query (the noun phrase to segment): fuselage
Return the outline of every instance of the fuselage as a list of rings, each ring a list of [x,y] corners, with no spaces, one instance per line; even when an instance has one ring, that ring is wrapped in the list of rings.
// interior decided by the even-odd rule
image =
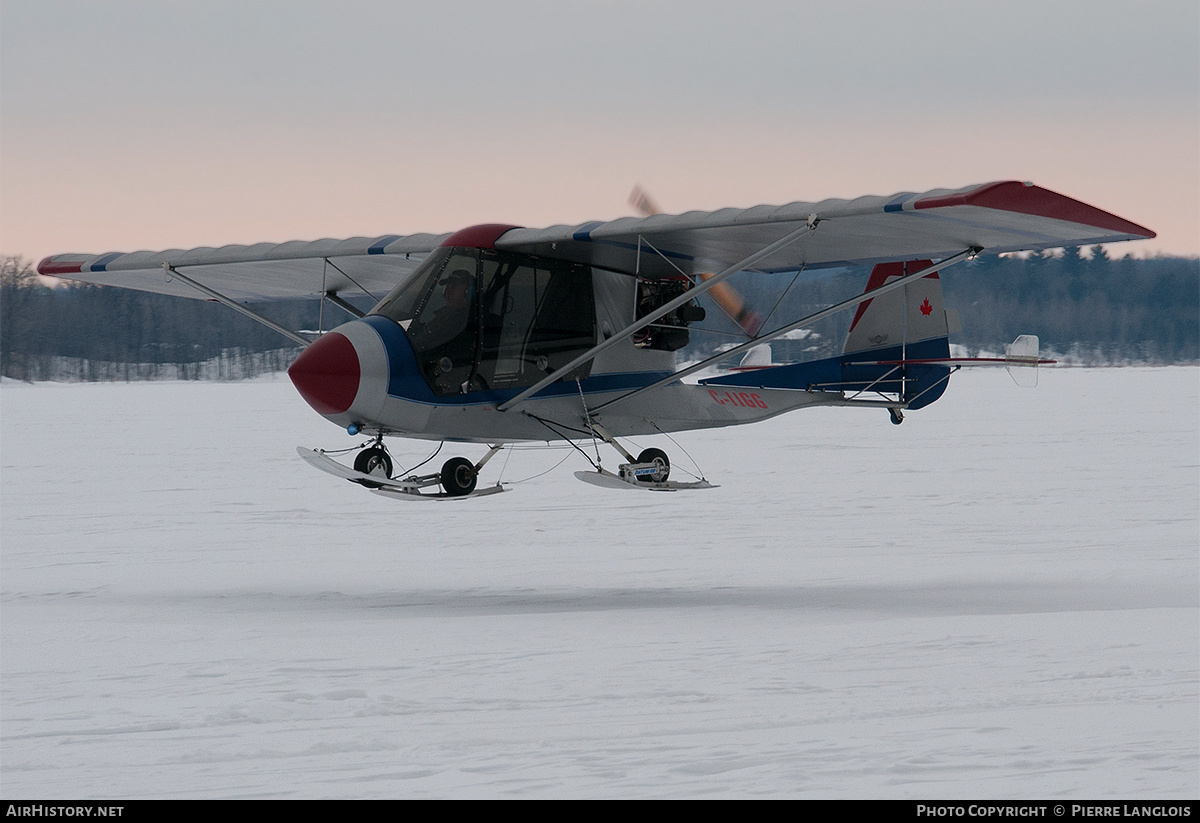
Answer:
[[[751,422],[801,406],[829,402],[832,398],[796,392],[688,385],[676,381],[636,396],[594,416],[588,411],[667,377],[675,370],[675,350],[688,338],[677,326],[657,341],[651,332],[613,347],[506,412],[497,408],[632,321],[648,298],[637,277],[578,264],[497,251],[492,244],[506,226],[493,231],[467,230],[452,237],[365,316],[339,326],[309,345],[288,372],[300,394],[321,416],[346,429],[428,439],[486,442],[543,441],[589,436],[589,417],[615,437]]]

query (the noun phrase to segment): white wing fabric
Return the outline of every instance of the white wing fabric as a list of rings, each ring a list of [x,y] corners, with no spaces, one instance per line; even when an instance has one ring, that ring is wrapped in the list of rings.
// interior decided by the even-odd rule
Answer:
[[[202,299],[208,297],[182,281],[170,278],[163,268],[165,263],[234,300],[247,302],[320,295],[328,291],[351,296],[365,293],[377,299],[383,297],[449,235],[419,235],[335,240],[302,241],[153,252],[111,253],[99,255],[73,254],[49,256],[38,265],[38,273],[78,281]]]
[[[757,264],[755,270],[774,271],[945,257],[978,245],[987,253],[1033,250],[1155,237],[1153,231],[1076,200],[1027,183],[1008,181],[963,188],[838,200],[634,218],[537,229],[511,228],[496,239],[495,248],[570,260],[650,277],[720,271],[810,223],[815,229]],[[363,291],[378,299],[388,292],[430,252],[452,235],[421,234],[169,251],[50,256],[39,264],[38,273],[80,281],[190,297],[205,297],[187,284],[169,278],[162,268],[166,263],[234,300],[247,301],[319,295],[329,291],[351,295]]]
[[[817,229],[756,265],[756,270],[777,271],[943,257],[977,245],[995,253],[1103,243],[1154,237],[1155,232],[1073,199],[1027,183],[1009,181],[945,190],[805,203],[635,218],[534,230],[511,230],[497,241],[496,247],[562,257],[627,272],[637,269],[644,277],[674,274],[672,264],[688,274],[717,271],[734,264],[816,218]]]

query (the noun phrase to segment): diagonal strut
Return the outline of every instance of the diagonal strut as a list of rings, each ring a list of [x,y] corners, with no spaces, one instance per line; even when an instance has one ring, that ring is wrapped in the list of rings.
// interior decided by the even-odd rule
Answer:
[[[777,338],[790,331],[810,324],[907,284],[911,280],[923,277],[974,256],[982,251],[982,247],[974,246],[918,271],[902,276],[877,288],[848,299],[730,349],[721,352],[658,381],[601,404],[590,410],[595,413],[637,395],[677,381],[714,363],[736,355]]]
[[[507,411],[520,404],[544,388],[580,366],[592,360],[602,352],[616,345],[657,320],[737,273],[753,266],[766,257],[794,242],[815,228],[819,221],[814,216],[808,223],[688,290],[678,297],[666,303],[572,360],[549,375],[497,407],[497,411]]]

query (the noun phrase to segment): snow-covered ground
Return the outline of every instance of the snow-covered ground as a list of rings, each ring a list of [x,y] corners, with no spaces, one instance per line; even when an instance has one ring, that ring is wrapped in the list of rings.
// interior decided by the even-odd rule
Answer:
[[[567,462],[503,495],[449,503],[391,501],[309,468],[294,454],[296,444],[332,448],[356,442],[309,411],[285,379],[233,384],[3,385],[0,577],[0,794],[11,797],[615,797],[782,796],[972,798],[1071,797],[1196,798],[1200,793],[1200,369],[1047,370],[1036,390],[1017,389],[1001,370],[957,374],[944,399],[893,427],[882,410],[811,409],[753,426],[676,437],[720,489],[672,494],[594,489],[570,476],[585,461],[562,451],[522,451],[491,461],[483,480],[518,480]],[[680,477],[688,458],[666,438],[644,439],[669,451]],[[402,460],[426,455],[426,443],[396,443]]]

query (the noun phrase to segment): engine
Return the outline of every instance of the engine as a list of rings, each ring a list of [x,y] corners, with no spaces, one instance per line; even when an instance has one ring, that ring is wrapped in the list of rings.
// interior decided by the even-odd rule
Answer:
[[[706,311],[692,299],[660,318],[653,324],[635,334],[633,340],[636,347],[668,351],[676,351],[688,345],[690,338],[689,325],[705,320]],[[679,297],[692,287],[692,282],[685,276],[679,275],[674,277],[655,279],[638,279],[637,319],[651,314],[667,303]]]

